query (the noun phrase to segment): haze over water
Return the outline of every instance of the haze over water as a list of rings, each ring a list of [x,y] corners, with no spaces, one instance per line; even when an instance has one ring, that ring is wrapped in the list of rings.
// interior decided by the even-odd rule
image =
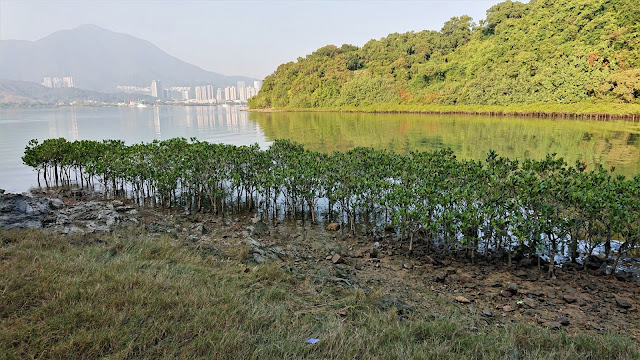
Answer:
[[[640,173],[640,124],[625,122],[599,122],[476,116],[324,113],[248,113],[237,107],[197,107],[163,106],[142,108],[97,107],[17,109],[3,109],[0,113],[0,187],[10,192],[22,192],[37,184],[36,173],[21,163],[21,157],[28,140],[63,137],[69,140],[91,140],[120,139],[128,144],[180,137],[239,145],[257,143],[264,149],[275,139],[286,138],[305,144],[310,149],[324,152],[343,151],[359,146],[383,148],[403,153],[416,150],[429,151],[450,147],[459,158],[482,160],[491,149],[496,150],[500,155],[515,158],[542,158],[549,153],[556,153],[572,164],[578,159],[591,165],[601,163],[608,167],[616,165],[616,172],[628,176]]]

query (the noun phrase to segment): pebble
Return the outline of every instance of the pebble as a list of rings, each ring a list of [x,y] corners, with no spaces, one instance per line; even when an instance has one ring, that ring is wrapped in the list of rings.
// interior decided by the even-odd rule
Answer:
[[[627,300],[622,298],[616,298],[616,304],[620,307],[624,309],[628,309],[632,307],[631,303]]]
[[[525,305],[532,309],[537,307],[537,302],[533,299],[529,298],[525,298],[522,300]]]
[[[556,321],[557,322],[564,326],[568,326],[570,323],[570,319],[567,317],[562,316],[557,318]]]

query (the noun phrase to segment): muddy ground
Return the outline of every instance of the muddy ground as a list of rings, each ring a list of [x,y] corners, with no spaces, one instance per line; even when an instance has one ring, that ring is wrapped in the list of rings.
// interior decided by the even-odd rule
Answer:
[[[101,196],[80,190],[66,190],[35,194],[0,194],[0,227],[44,229],[64,233],[81,233],[90,241],[101,242],[101,234],[120,231],[146,232],[150,236],[166,234],[186,243],[191,248],[213,258],[227,258],[240,259],[249,272],[253,266],[264,263],[275,263],[305,281],[312,281],[318,292],[328,285],[380,294],[381,306],[396,307],[400,317],[409,313],[445,316],[453,307],[479,321],[495,324],[518,322],[570,332],[585,331],[589,332],[620,331],[640,340],[640,288],[636,279],[617,279],[597,271],[584,270],[579,266],[558,268],[556,278],[546,278],[546,267],[539,269],[536,264],[517,263],[510,269],[504,261],[490,261],[479,258],[475,262],[449,254],[428,253],[418,246],[411,254],[393,233],[355,237],[343,234],[341,230],[330,231],[327,226],[285,221],[264,221],[248,216],[219,217],[211,215],[170,212],[136,207],[121,201],[103,201]]]

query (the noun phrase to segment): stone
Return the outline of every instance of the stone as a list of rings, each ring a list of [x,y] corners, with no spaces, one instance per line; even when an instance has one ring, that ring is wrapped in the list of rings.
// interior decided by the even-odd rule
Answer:
[[[632,275],[627,273],[628,272],[621,271],[617,271],[619,272],[614,273],[614,277],[619,281],[626,282],[631,281],[632,277],[633,277]]]
[[[204,224],[202,223],[198,223],[191,228],[191,232],[192,232],[198,235],[204,235],[208,232]]]
[[[514,294],[508,290],[502,290],[501,292],[500,290],[500,295],[504,297],[512,297]]]
[[[604,263],[604,259],[595,255],[590,255],[585,259],[584,264],[587,269],[593,270],[597,270],[601,268]]]
[[[558,322],[550,322],[548,325],[549,328],[556,330],[558,330],[562,328],[562,325]]]
[[[332,258],[331,259],[332,263],[337,264],[343,263],[344,261],[344,259],[338,254],[334,254]]]
[[[530,298],[526,297],[528,298],[524,298],[522,301],[527,307],[532,308],[532,309],[537,307],[537,303],[534,299]]]
[[[511,312],[515,310],[511,307],[512,306],[506,305],[504,306],[503,306],[502,310],[505,312]]]
[[[457,271],[458,270],[454,267],[448,267],[444,270],[449,274],[455,274]]]
[[[436,282],[443,282],[445,281],[447,277],[447,273],[445,272],[440,272],[436,274],[435,279]]]
[[[526,279],[528,281],[536,281],[538,280],[538,276],[536,274],[532,273],[528,273]]]
[[[568,326],[570,323],[570,319],[567,317],[561,316],[563,317],[558,317],[556,320],[556,322],[561,324],[563,326]]]
[[[252,256],[253,257],[253,261],[257,264],[261,264],[265,263],[266,259],[264,256],[256,252],[254,252]]]
[[[254,224],[251,233],[254,236],[259,237],[266,233],[269,229],[268,225],[264,223],[264,222],[260,220]]]
[[[409,270],[413,269],[413,265],[408,263],[403,264],[403,267],[408,270]]]
[[[456,301],[461,303],[466,304],[471,302],[470,300],[463,296],[456,296],[455,299]]]
[[[427,255],[425,255],[422,259],[425,264],[435,264],[435,260],[431,257]]]
[[[57,210],[65,207],[66,205],[62,200],[58,199],[51,199],[49,202],[49,204],[51,208]]]
[[[628,309],[632,307],[632,305],[628,300],[621,298],[616,298],[616,305],[624,309]]]
[[[398,315],[404,315],[414,311],[414,307],[406,303],[403,299],[398,297],[382,296],[376,303],[382,310],[386,310],[390,308],[395,307],[397,311]]]
[[[482,314],[487,317],[493,317],[493,313],[490,311],[484,310],[486,311],[482,311]]]
[[[566,295],[567,294],[563,295],[563,299],[566,303],[571,304],[576,302],[577,300],[576,296]]]
[[[331,223],[327,225],[326,228],[327,231],[336,231],[340,230],[340,224],[338,223]]]
[[[517,293],[519,289],[518,285],[514,283],[507,283],[505,287],[505,291],[506,290],[510,292],[514,295],[517,294]]]

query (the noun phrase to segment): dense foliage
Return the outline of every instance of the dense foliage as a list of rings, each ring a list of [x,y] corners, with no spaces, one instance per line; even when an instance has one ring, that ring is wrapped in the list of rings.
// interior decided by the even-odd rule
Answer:
[[[488,9],[486,19],[477,24],[468,16],[455,17],[446,22],[440,31],[427,31],[389,34],[386,38],[370,41],[361,48],[352,45],[326,46],[303,58],[279,66],[274,73],[266,78],[259,94],[249,101],[252,108],[325,108],[349,106],[361,107],[376,104],[468,104],[503,105],[513,104],[570,103],[600,99],[631,103],[640,103],[640,8],[636,0],[532,0],[525,4],[507,0]]]
[[[491,151],[485,161],[459,161],[450,150],[432,152],[414,152],[404,155],[367,148],[359,148],[330,155],[307,150],[302,145],[286,140],[278,140],[267,150],[260,150],[258,146],[232,146],[178,138],[126,146],[122,141],[67,141],[63,139],[32,140],[26,148],[23,161],[45,176],[46,183],[67,184],[76,181],[83,185],[92,185],[98,181],[106,195],[127,197],[139,203],[214,212],[223,214],[251,210],[264,217],[285,215],[297,219],[310,217],[314,223],[321,209],[325,209],[329,221],[338,220],[353,233],[358,226],[382,229],[392,225],[408,242],[410,250],[416,238],[434,249],[465,249],[474,257],[477,250],[485,254],[508,254],[510,262],[513,251],[533,258],[545,253],[550,260],[550,273],[557,255],[567,253],[574,262],[582,254],[591,254],[597,248],[603,248],[607,258],[617,252],[616,264],[624,253],[636,247],[640,233],[640,176],[630,179],[616,177],[601,167],[587,173],[582,163],[571,166],[551,155],[540,161],[526,160],[521,162],[503,158]]]

